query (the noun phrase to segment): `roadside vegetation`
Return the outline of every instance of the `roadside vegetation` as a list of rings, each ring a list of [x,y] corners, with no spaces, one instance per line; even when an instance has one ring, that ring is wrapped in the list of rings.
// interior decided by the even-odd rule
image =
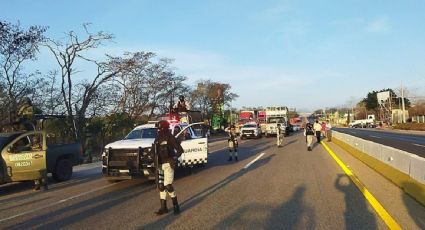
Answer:
[[[176,73],[172,59],[153,52],[140,50],[130,52],[123,50],[121,55],[104,54],[98,55],[100,48],[112,43],[114,39],[114,34],[101,31],[93,32],[89,24],[82,25],[79,31],[67,31],[61,40],[45,36],[48,26],[31,26],[25,29],[21,25],[0,20],[0,129],[17,120],[17,112],[23,101],[28,98],[32,101],[35,114],[46,114],[65,115],[67,120],[65,129],[78,141],[82,143],[86,152],[98,154],[105,144],[121,138],[135,126],[154,119],[160,114],[165,114],[181,94],[192,106],[192,110],[200,110],[206,119],[226,106],[239,96],[232,92],[230,84],[209,80],[200,80],[194,85],[188,85],[186,76]],[[34,66],[43,49],[55,62],[49,71],[31,70],[28,66]],[[49,128],[54,129],[56,124],[52,123]],[[62,124],[55,128],[64,129]]]

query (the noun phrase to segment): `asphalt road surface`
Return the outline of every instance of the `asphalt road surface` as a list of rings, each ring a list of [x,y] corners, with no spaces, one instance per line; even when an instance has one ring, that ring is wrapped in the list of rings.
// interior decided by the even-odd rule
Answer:
[[[347,128],[334,128],[336,131],[358,137],[363,139],[368,140],[388,146],[389,146],[412,153],[425,158],[425,135],[420,135],[401,133],[387,131],[381,130],[361,129]]]
[[[74,179],[61,183],[52,183],[48,191],[32,191],[32,183],[17,183],[0,186],[0,229],[387,229],[386,224],[321,145],[316,145],[311,152],[307,150],[304,137],[299,133],[285,138],[283,148],[275,147],[276,138],[267,138],[240,141],[239,162],[227,162],[228,155],[225,140],[211,143],[208,163],[205,167],[178,171],[174,185],[181,205],[182,213],[176,216],[171,213],[158,217],[154,213],[159,207],[159,195],[153,182],[142,179],[109,183],[100,176],[101,164],[97,163],[75,167]],[[330,142],[328,145],[352,168],[368,188],[404,229],[425,229],[425,208],[406,195],[399,189],[342,151]],[[171,201],[168,199],[168,206],[171,211]]]

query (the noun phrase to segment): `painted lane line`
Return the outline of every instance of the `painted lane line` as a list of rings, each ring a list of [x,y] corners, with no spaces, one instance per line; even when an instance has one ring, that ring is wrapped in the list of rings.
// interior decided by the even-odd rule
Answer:
[[[322,142],[322,146],[326,149],[329,154],[337,163],[345,173],[357,187],[366,199],[371,205],[375,210],[380,217],[381,217],[388,227],[388,228],[392,230],[395,229],[402,229],[400,226],[385,209],[379,202],[369,191],[363,184],[359,179],[339,158],[326,144]]]
[[[421,147],[425,147],[425,145],[418,144],[414,143],[412,143],[413,145]]]
[[[371,137],[380,139],[382,137],[372,135],[368,135]]]
[[[258,160],[264,155],[266,154],[264,153],[262,153],[258,156],[244,167],[243,168],[243,169],[247,169],[249,167]]]
[[[93,193],[98,191],[115,185],[121,183],[119,182],[117,183],[111,184],[101,187],[73,196],[66,199],[63,199],[53,203],[34,209],[24,212],[2,219],[0,219],[0,223],[9,220],[26,215],[54,206],[79,197]]]

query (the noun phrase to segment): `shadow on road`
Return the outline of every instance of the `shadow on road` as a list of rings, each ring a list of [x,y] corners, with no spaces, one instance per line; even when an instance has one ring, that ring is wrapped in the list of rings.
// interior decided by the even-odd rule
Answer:
[[[314,212],[312,208],[303,203],[303,198],[306,190],[305,186],[298,186],[293,194],[291,199],[285,203],[271,211],[271,216],[267,222],[265,229],[315,229],[315,221]]]
[[[136,197],[155,189],[155,186],[148,186],[141,190],[140,189],[141,184],[140,181],[128,181],[131,183],[121,184],[122,187],[87,200],[82,201],[72,205],[61,208],[55,211],[49,212],[43,215],[38,216],[23,222],[7,228],[11,230],[26,229],[59,229],[73,224],[82,220],[90,218],[90,217],[106,211],[113,207],[121,204]],[[149,183],[147,180],[142,183]]]
[[[359,191],[355,184],[353,183],[347,175],[343,174],[338,174],[335,183],[335,187],[339,190],[345,194],[345,211],[344,215],[346,224],[345,229],[351,230],[368,229],[377,229],[377,224],[376,219],[373,213],[369,211],[368,206],[364,197]],[[344,181],[341,180],[344,179]]]
[[[418,228],[421,229],[425,229],[425,207],[418,202],[416,201],[405,192],[404,192],[402,197],[405,205],[408,210],[409,215],[410,215],[415,222]],[[403,185],[404,188],[409,188],[410,191],[413,191],[422,194],[422,196],[425,196],[425,193],[421,192],[421,188],[419,188],[416,184],[408,182],[404,182]]]
[[[275,154],[269,156],[259,160],[252,165],[248,168],[237,172],[229,176],[223,180],[211,186],[200,192],[188,199],[182,202],[180,206],[183,212],[194,207],[202,202],[206,198],[232,182],[236,180],[247,173],[255,170],[267,164],[275,155]],[[178,219],[178,216],[174,216],[173,214],[169,214],[164,217],[159,219],[156,221],[140,227],[140,229],[145,229],[149,230],[154,229],[164,229]]]
[[[290,200],[276,207],[271,207],[267,205],[255,204],[247,205],[238,209],[228,217],[212,228],[213,229],[225,229],[240,228],[239,224],[244,222],[244,226],[249,226],[249,229],[315,229],[315,219],[313,210],[305,204],[303,202],[303,198],[306,190],[305,186],[298,186],[294,192]],[[258,213],[270,213],[266,219],[258,219],[249,218],[249,216],[258,216]],[[233,222],[235,226],[232,225]]]

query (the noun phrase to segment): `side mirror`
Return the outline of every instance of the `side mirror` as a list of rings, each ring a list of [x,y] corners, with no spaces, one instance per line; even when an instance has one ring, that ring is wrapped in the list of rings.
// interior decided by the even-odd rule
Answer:
[[[11,146],[10,145],[7,149],[8,152],[10,153],[14,153],[14,148]]]

